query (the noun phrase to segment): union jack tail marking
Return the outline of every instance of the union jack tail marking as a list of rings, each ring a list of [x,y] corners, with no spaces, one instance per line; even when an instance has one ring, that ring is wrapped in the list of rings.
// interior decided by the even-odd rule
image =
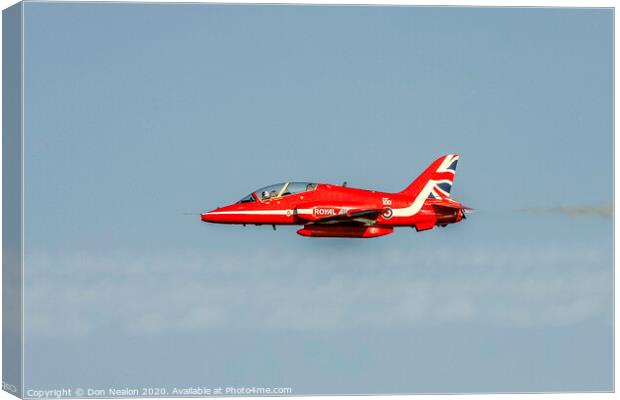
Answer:
[[[414,197],[423,196],[424,199],[429,198],[434,198],[438,199],[450,197],[450,193],[454,178],[459,157],[457,154],[449,154],[435,160],[423,173],[404,190],[399,193]]]
[[[428,198],[433,198],[438,199],[445,198],[449,198],[451,189],[455,175],[459,156],[455,154],[444,156],[443,160],[433,175],[431,179],[434,183],[431,191],[428,196]]]

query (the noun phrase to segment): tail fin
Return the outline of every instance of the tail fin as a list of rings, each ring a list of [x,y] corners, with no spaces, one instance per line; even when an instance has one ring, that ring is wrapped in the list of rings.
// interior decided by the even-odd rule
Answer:
[[[437,159],[417,178],[405,189],[398,194],[416,197],[423,191],[428,192],[423,194],[429,198],[446,198],[450,197],[450,192],[455,175],[457,163],[459,158],[458,154],[448,154]],[[428,184],[432,181],[432,185]]]

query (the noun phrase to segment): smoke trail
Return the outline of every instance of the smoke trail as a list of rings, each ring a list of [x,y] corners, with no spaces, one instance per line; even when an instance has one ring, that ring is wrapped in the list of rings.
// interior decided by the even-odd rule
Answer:
[[[604,218],[611,217],[613,213],[612,206],[583,207],[550,207],[544,208],[530,207],[520,211],[536,214],[561,214],[573,217],[585,217],[592,216]]]

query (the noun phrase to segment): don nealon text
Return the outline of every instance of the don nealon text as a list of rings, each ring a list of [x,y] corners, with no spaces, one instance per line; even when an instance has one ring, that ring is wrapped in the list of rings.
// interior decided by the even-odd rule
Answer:
[[[37,389],[30,389],[26,390],[26,398],[69,398],[124,397],[138,397],[179,396],[183,397],[192,396],[220,396],[231,395],[235,396],[242,395],[284,395],[292,393],[292,388],[288,387],[254,387],[256,386],[247,387],[243,386],[239,387],[228,386],[224,387],[188,386],[190,387],[176,387],[169,389],[161,387],[126,388],[110,388],[106,389],[86,388],[72,388],[50,389],[43,390]]]

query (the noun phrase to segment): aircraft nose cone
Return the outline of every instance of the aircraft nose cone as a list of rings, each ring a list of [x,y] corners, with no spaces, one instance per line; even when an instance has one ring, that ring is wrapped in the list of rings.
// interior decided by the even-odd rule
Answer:
[[[215,221],[215,217],[212,213],[211,215],[212,212],[209,212],[201,214],[201,220],[205,222],[213,222]]]
[[[205,213],[201,213],[201,219],[203,222],[220,223],[233,223],[234,219],[231,220],[231,216],[229,214],[231,208],[226,206],[217,208]]]

